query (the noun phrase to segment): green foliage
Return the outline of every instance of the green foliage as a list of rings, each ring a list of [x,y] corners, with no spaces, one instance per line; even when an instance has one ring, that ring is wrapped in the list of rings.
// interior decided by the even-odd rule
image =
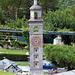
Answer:
[[[70,9],[74,8],[75,4],[75,0],[59,0],[58,7],[58,8],[63,9]]]
[[[44,47],[44,52],[46,56],[47,60],[52,61],[53,64],[60,67],[66,67],[64,68],[68,67],[68,70],[75,69],[75,47],[70,46],[66,45],[60,46],[62,45],[55,45],[49,44],[51,45],[46,45],[48,46]]]
[[[15,46],[15,45],[18,46],[19,42],[20,41],[11,41],[12,45]]]
[[[0,46],[3,47],[3,45],[4,44],[0,43]]]
[[[15,15],[19,14],[18,13],[18,11],[21,5],[24,0],[15,0],[17,1],[13,0],[1,0],[0,3],[1,8],[4,10],[4,14],[6,15],[6,20],[7,18],[7,17],[13,19],[15,19]]]
[[[75,36],[72,36],[71,42],[72,41],[74,44],[75,42]]]
[[[0,29],[9,29],[11,28],[7,25],[0,25]]]
[[[18,48],[25,49],[25,46],[27,46],[27,44],[23,42],[16,41],[12,41],[11,40],[11,45],[15,47],[16,50]],[[3,46],[7,44],[7,49],[8,47],[10,43],[10,42],[6,41],[2,41]]]
[[[27,47],[27,44],[23,42],[19,42],[18,47],[23,49],[24,47],[24,50],[26,45]]]
[[[43,10],[43,12],[46,12],[46,14],[49,9],[56,10],[57,8],[58,0],[39,0],[39,4],[42,6]]]
[[[0,23],[3,23],[4,16],[4,12],[0,6]]]
[[[60,11],[62,10],[58,10],[54,11],[48,11],[47,15],[46,13],[44,17],[43,15],[44,23],[44,30],[49,31],[57,31],[59,27],[59,29],[67,28],[65,29],[70,29],[71,31],[75,31],[75,19],[71,14],[71,13],[64,10]]]
[[[16,17],[21,17],[22,18],[24,15],[29,16],[29,13],[28,12],[30,11],[28,10],[31,5],[32,0],[0,0],[0,5],[2,9],[4,10],[4,13],[6,17],[6,20],[9,18],[9,19],[13,19],[13,20],[16,19]],[[20,10],[22,8],[23,10]],[[23,11],[23,12],[22,12]],[[22,12],[22,13],[21,12]]]
[[[2,41],[2,43],[3,45],[11,43],[7,41]]]
[[[22,33],[25,38],[26,42],[27,40],[27,44],[29,47],[29,28],[28,27],[26,28],[22,28],[23,33],[22,31]]]
[[[7,26],[11,28],[9,29],[17,30],[21,30],[22,27],[26,27],[27,23],[26,24],[27,20],[26,21],[25,23],[25,16],[21,19],[18,18],[17,20],[13,20],[11,19],[8,21],[6,21]]]
[[[16,47],[15,48],[15,49],[19,47],[19,41],[11,41],[12,46]]]
[[[0,40],[5,40],[3,39],[7,37],[6,35],[0,35]],[[1,42],[2,41],[0,41],[0,42]]]
[[[10,60],[17,61],[28,61],[28,57],[30,56],[26,55],[22,55],[10,54],[2,54],[1,53],[0,58],[2,61],[3,57],[5,57]]]

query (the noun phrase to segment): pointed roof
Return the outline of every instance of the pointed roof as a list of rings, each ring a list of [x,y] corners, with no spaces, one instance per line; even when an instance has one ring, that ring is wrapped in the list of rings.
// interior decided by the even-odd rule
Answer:
[[[34,5],[30,7],[30,10],[41,10],[42,8],[38,5],[37,4],[37,0],[34,0]]]
[[[30,7],[30,10],[41,10],[42,8],[38,5],[34,5]]]
[[[14,64],[16,62],[13,62],[6,58],[4,58],[4,59],[0,61],[1,62],[5,64]]]
[[[4,59],[0,61],[0,66],[6,66],[12,64],[18,65],[14,62],[9,60],[10,59],[5,58]]]

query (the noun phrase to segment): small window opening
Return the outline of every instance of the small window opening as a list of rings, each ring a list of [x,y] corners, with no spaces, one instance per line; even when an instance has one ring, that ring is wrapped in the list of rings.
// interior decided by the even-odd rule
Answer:
[[[34,48],[34,51],[37,52],[38,50],[38,48]]]
[[[36,57],[37,59],[37,56]]]
[[[38,13],[36,11],[34,14],[35,19],[39,18],[38,17]]]
[[[36,25],[34,28],[34,32],[38,32],[38,27]]]
[[[37,52],[37,48],[35,51]]]
[[[34,64],[34,67],[38,66],[37,65],[36,61]]]
[[[36,64],[37,66],[37,63]]]
[[[38,55],[34,55],[34,59],[35,61],[38,57]]]

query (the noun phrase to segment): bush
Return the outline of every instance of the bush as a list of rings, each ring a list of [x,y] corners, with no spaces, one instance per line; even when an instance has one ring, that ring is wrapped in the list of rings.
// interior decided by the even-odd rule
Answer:
[[[19,41],[11,41],[11,45],[15,47],[15,50],[17,48],[25,49],[25,46],[27,46],[27,44],[23,42],[19,42]],[[7,46],[10,44],[10,42],[7,41],[4,41],[2,42],[3,45],[6,45],[7,44]],[[7,48],[8,48],[8,47]],[[28,48],[27,49],[28,49]]]
[[[28,45],[27,44],[23,42],[19,42],[19,46],[20,45],[24,47]]]
[[[11,42],[5,41],[3,41],[2,44],[5,44],[3,45],[8,44]]]
[[[18,47],[24,49],[25,47],[26,45],[27,47],[27,44],[23,42],[19,42],[19,43]]]
[[[51,45],[46,45],[48,46],[44,47],[44,52],[46,56],[46,59],[50,61],[52,61],[52,62],[55,66],[64,67],[66,68],[67,66],[69,71],[70,70],[73,69],[71,70],[75,69],[75,47],[70,46],[66,45],[60,46],[62,45],[55,45],[49,44]]]
[[[12,45],[16,48],[15,49],[19,46],[19,42],[17,41],[11,41]]]
[[[0,54],[0,60],[4,59],[2,58],[5,57],[10,60],[15,61],[28,61],[28,57],[30,56],[26,55],[21,55],[9,54]]]
[[[65,29],[63,28],[68,29],[72,31],[75,31],[75,17],[72,16],[74,15],[69,14],[71,13],[65,10],[60,11],[62,10],[57,10],[55,11],[48,11],[48,13],[47,13],[43,16],[44,22],[44,30],[49,31],[55,31],[62,30]]]
[[[1,43],[0,44],[0,45],[3,49],[3,44]]]
[[[4,40],[4,38],[8,37],[5,35],[0,35],[0,39],[3,40]]]

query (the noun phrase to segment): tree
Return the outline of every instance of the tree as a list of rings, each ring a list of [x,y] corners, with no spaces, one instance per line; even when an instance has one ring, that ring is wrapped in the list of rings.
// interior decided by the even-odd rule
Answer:
[[[18,16],[21,15],[21,18],[24,14],[28,20],[30,17],[30,10],[29,10],[32,5],[33,5],[33,1],[35,0],[24,0],[19,10]]]
[[[63,46],[59,45],[52,45],[50,44],[45,47],[44,48],[44,52],[46,56],[46,59],[52,62],[52,64],[53,64],[58,67],[64,67],[68,69],[68,70],[72,70],[75,69],[75,47],[70,46],[66,45]]]
[[[10,29],[16,30],[20,30],[24,27],[25,27],[29,26],[27,24],[28,21],[25,17],[25,16],[21,19],[19,19],[19,18],[15,20],[9,19],[11,20],[6,21],[6,24],[9,28],[10,26]]]
[[[3,25],[4,21],[5,15],[4,17],[4,12],[0,6],[0,23],[2,23]]]
[[[15,19],[16,18],[15,15],[16,15],[20,18],[21,18],[25,15],[28,20],[29,18],[29,13],[30,15],[29,10],[29,8],[33,5],[33,1],[35,0],[0,0],[0,5],[3,10],[4,10],[4,14],[6,15],[6,20],[8,18]],[[55,10],[58,3],[58,0],[38,0],[38,3],[42,6],[43,10],[43,11],[47,12],[48,9],[52,9]]]
[[[4,14],[6,15],[6,19],[8,17],[12,19],[15,19],[15,15],[17,15],[20,7],[24,0],[0,0],[0,5],[3,10],[4,10]]]
[[[59,0],[58,7],[60,9],[73,9],[75,6],[75,0]]]
[[[39,4],[42,6],[43,10],[43,11],[47,13],[47,12],[49,9],[56,10],[57,8],[58,0],[39,0]]]
[[[28,49],[30,44],[29,43],[29,28],[28,27],[26,28],[22,28],[22,33],[25,38],[25,40],[27,41]]]
[[[55,10],[57,11],[48,11],[48,13],[43,16],[44,22],[44,30],[49,31],[56,31],[60,29],[64,29],[62,28],[68,29],[72,31],[75,31],[75,18],[72,16],[70,11],[68,10],[61,10],[63,11],[59,10]]]

